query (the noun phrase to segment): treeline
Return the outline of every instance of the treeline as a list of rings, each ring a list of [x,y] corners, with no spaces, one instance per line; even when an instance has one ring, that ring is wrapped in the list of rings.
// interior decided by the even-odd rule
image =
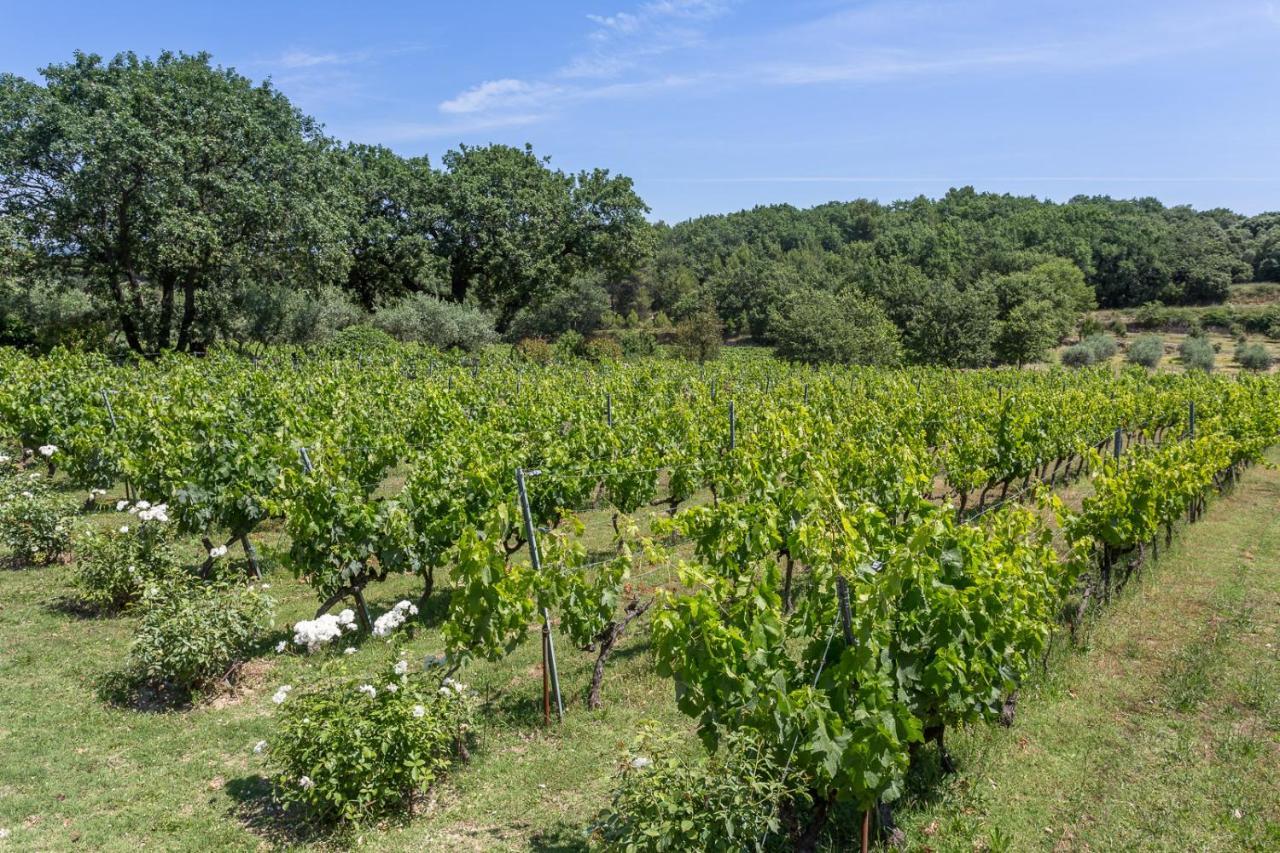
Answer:
[[[936,200],[922,198],[886,205],[864,200],[825,204],[804,211],[784,204],[690,220],[662,230],[661,244],[637,298],[670,315],[681,317],[692,303],[711,302],[731,333],[814,352],[810,337],[828,337],[815,327],[825,317],[856,316],[855,326],[881,328],[866,344],[880,352],[885,320],[894,327],[909,359],[966,366],[1036,358],[1090,307],[1221,303],[1233,282],[1280,279],[1280,213],[1249,218],[1221,209],[1197,212],[1185,207],[1166,208],[1154,199],[1122,201],[1080,196],[1063,205],[1027,197],[979,193],[964,187]],[[845,348],[858,359],[859,346]]]
[[[268,83],[257,84],[201,55],[163,54],[153,61],[124,53],[109,61],[85,53],[42,70],[43,85],[8,74],[0,79],[0,276],[4,284],[0,337],[10,343],[103,345],[118,334],[134,351],[199,350],[217,339],[305,342],[385,312],[382,324],[411,336],[419,333],[440,345],[474,345],[513,325],[521,309],[563,290],[578,276],[615,280],[633,273],[650,255],[654,233],[630,179],[599,169],[566,175],[529,149],[496,145],[449,150],[436,167],[425,157],[402,157],[382,147],[337,144]]]
[[[339,144],[272,87],[213,64],[207,55],[164,54],[152,60],[125,53],[109,61],[85,53],[43,70],[40,84],[12,75],[0,76],[0,342],[45,349],[60,343],[86,347],[127,346],[138,352],[203,349],[216,341],[317,342],[346,327],[371,324],[399,338],[470,349],[494,340],[552,339],[626,328],[633,337],[674,326],[704,354],[721,335],[752,338],[795,360],[867,363],[923,362],[967,366],[1034,361],[1076,329],[1081,312],[1093,307],[1221,303],[1233,281],[1280,280],[1280,213],[1247,218],[1223,209],[1199,212],[1146,199],[1077,198],[1065,204],[959,189],[936,201],[923,198],[887,205],[862,200],[800,210],[785,204],[655,226],[629,178],[598,169],[566,174],[528,148],[460,146],[434,162],[369,145]]]

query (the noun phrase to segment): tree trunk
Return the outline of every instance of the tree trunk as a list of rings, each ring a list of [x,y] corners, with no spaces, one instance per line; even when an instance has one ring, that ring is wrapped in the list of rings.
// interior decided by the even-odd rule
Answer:
[[[451,282],[451,296],[453,301],[459,303],[463,302],[469,287],[471,276],[469,266],[464,262],[455,258],[451,264],[450,270]]]
[[[191,345],[191,331],[195,316],[195,299],[196,281],[189,277],[184,279],[182,286],[183,292],[183,309],[180,323],[177,347],[178,351],[187,351]]]
[[[170,343],[174,309],[174,277],[172,273],[167,272],[160,276],[161,292],[160,312],[155,337],[156,350],[168,350]]]

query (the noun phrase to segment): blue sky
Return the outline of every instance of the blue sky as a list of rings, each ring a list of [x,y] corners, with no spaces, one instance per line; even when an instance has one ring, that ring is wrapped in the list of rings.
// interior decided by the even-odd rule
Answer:
[[[1063,199],[1079,193],[1158,197],[1167,203],[1230,207],[1248,214],[1280,207],[1280,0],[1013,2],[839,2],[835,0],[596,0],[592,2],[329,2],[109,3],[63,0],[54,14],[47,5],[6,0],[0,8],[0,69],[34,78],[40,65],[69,59],[74,49],[101,53],[205,50],[254,79],[269,78],[338,138],[388,145],[401,153],[438,155],[459,143],[530,143],[565,170],[601,166],[630,175],[658,218],[672,220],[777,201],[804,205],[863,196],[883,200],[940,194],[953,185]]]

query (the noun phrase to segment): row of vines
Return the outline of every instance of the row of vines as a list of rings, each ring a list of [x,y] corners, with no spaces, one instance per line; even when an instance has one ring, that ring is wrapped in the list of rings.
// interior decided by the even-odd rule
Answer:
[[[802,784],[807,820],[771,808],[762,833],[810,834],[841,803],[889,821],[888,812],[923,741],[942,741],[947,727],[1010,715],[1019,685],[1064,622],[1075,625],[1173,531],[1274,443],[1280,428],[1280,384],[1270,378],[1111,372],[810,369],[742,359],[704,366],[655,360],[627,365],[538,366],[494,354],[470,363],[407,347],[353,357],[275,351],[253,361],[232,353],[124,364],[66,351],[39,358],[0,351],[0,425],[25,448],[56,447],[56,454],[28,457],[89,491],[119,484],[166,508],[172,522],[214,551],[239,546],[256,569],[252,540],[259,525],[278,518],[289,533],[288,568],[314,589],[319,616],[347,601],[365,632],[373,628],[364,593],[395,572],[420,578],[422,605],[448,587],[444,632],[452,672],[472,658],[498,659],[538,632],[541,614],[550,613],[560,633],[597,656],[588,700],[600,707],[608,658],[628,627],[647,613],[658,667],[710,747],[747,734]],[[616,541],[605,551],[586,548],[581,515],[605,509]],[[1085,482],[1078,504],[1064,503],[1056,486]]]

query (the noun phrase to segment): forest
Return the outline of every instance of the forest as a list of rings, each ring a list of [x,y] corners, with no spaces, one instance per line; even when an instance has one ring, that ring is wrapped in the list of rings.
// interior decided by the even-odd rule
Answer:
[[[654,222],[632,179],[600,167],[566,173],[530,147],[460,145],[435,157],[407,157],[377,145],[339,142],[269,82],[257,83],[203,54],[118,55],[111,59],[77,52],[69,62],[44,67],[40,81],[0,76],[0,343],[43,352],[58,346],[151,356],[164,351],[202,352],[218,342],[322,344],[344,329],[373,327],[398,339],[473,350],[495,341],[568,340],[570,350],[600,336],[617,339],[625,351],[652,351],[656,340],[750,340],[795,361],[893,365],[911,363],[972,367],[1036,361],[1074,332],[1084,311],[1097,307],[1177,306],[1221,303],[1233,282],[1280,281],[1280,212],[1247,217],[1224,209],[1198,211],[1149,199],[1074,198],[1065,203],[955,189],[938,199],[833,202],[806,210],[780,204],[671,224]]]

